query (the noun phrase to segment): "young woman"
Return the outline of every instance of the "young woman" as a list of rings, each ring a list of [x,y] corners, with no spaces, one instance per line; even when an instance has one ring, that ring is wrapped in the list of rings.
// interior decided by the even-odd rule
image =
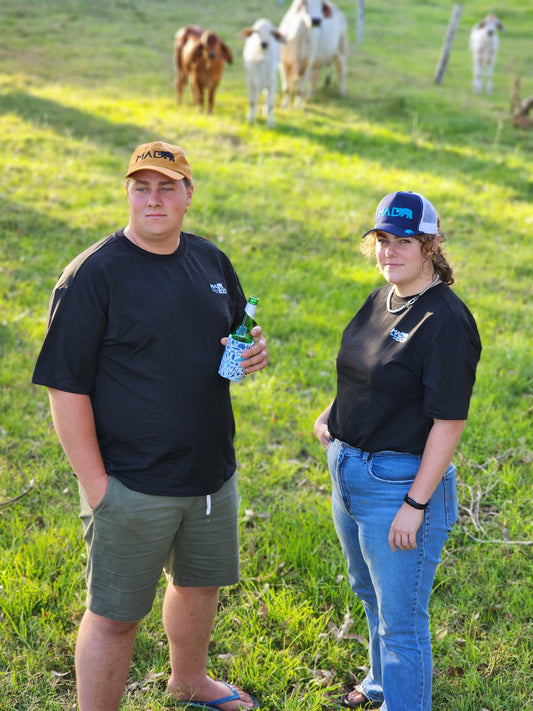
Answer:
[[[315,422],[315,435],[326,450],[333,488],[332,505],[334,524],[347,562],[351,587],[365,609],[369,630],[370,670],[362,682],[340,700],[348,708],[380,708],[384,711],[430,711],[431,703],[432,661],[428,608],[430,594],[441,551],[457,516],[456,472],[451,462],[466,421],[481,346],[476,324],[470,312],[448,286],[453,282],[452,270],[442,252],[437,211],[424,196],[410,191],[387,194],[377,207],[375,226],[364,235],[362,251],[368,258],[375,253],[378,267],[389,284],[374,290],[345,329],[337,359],[337,395]]]

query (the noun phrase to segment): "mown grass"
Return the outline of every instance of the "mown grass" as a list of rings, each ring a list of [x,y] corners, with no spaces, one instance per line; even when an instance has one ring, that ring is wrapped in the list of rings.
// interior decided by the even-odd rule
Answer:
[[[49,293],[62,266],[82,249],[127,221],[122,176],[134,145],[158,137],[182,144],[191,156],[196,189],[186,228],[210,238],[231,256],[247,292],[260,295],[258,317],[270,340],[271,366],[234,389],[242,510],[242,584],[223,592],[210,658],[212,672],[254,690],[271,711],[314,711],[364,672],[366,627],[362,611],[350,593],[329,513],[328,478],[322,453],[311,435],[313,420],[334,395],[335,360],[342,329],[370,289],[381,282],[376,270],[359,256],[358,243],[382,194],[401,187],[427,194],[439,208],[457,278],[456,290],[476,315],[484,346],[470,417],[456,460],[460,481],[461,515],[438,570],[431,610],[435,657],[435,711],[522,711],[533,704],[532,603],[531,398],[533,130],[517,130],[508,122],[512,71],[522,78],[523,98],[533,93],[531,34],[533,9],[511,0],[498,12],[505,23],[492,96],[472,96],[468,28],[488,11],[481,0],[466,3],[443,84],[432,82],[452,6],[443,1],[367,2],[364,44],[355,43],[355,3],[340,2],[352,26],[347,98],[338,97],[335,79],[301,110],[276,111],[276,125],[269,130],[262,118],[248,127],[239,31],[263,15],[279,22],[283,11],[276,2],[213,0],[209,2],[40,0],[38,10],[27,0],[4,0],[0,8],[0,143],[2,154],[0,301],[0,553],[0,708],[34,711],[75,708],[73,653],[77,625],[84,609],[83,549],[77,517],[76,488],[50,425],[45,392],[30,385],[32,367],[42,339]],[[179,26],[193,22],[217,28],[234,51],[235,63],[226,69],[213,116],[200,116],[189,104],[175,107],[171,59],[172,37]],[[123,709],[166,709],[163,693],[168,666],[159,599],[139,632]],[[335,636],[347,616],[354,621],[347,634]]]

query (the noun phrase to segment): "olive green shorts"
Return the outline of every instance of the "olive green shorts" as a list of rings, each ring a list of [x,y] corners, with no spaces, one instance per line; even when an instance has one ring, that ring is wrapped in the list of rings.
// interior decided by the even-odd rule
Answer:
[[[216,587],[235,584],[239,579],[238,505],[237,478],[235,474],[215,493],[209,496],[175,497],[149,495],[129,489],[115,477],[111,476],[104,498],[94,510],[89,506],[80,486],[81,517],[87,548],[87,607],[94,613],[116,621],[133,622],[141,619],[151,610],[163,569],[170,584],[186,587]]]

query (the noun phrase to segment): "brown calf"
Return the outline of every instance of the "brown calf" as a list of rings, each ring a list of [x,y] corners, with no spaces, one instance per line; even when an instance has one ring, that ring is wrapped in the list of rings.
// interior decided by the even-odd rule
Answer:
[[[190,76],[193,102],[202,112],[204,108],[204,91],[208,92],[207,112],[212,114],[214,103],[214,97],[224,69],[224,61],[232,65],[233,59],[232,52],[222,40],[214,32],[206,31],[197,26],[189,26],[179,29],[175,36],[174,49],[175,84],[178,105],[182,103],[183,89]]]

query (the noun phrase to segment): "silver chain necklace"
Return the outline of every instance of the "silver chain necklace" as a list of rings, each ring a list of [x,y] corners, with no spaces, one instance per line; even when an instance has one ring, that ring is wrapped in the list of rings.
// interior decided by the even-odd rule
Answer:
[[[386,303],[388,312],[392,314],[396,314],[399,313],[413,305],[419,298],[435,285],[436,285],[439,280],[439,275],[430,284],[417,295],[408,300],[406,303],[395,309],[391,309],[392,299],[395,288],[394,284],[389,291],[387,297]]]

